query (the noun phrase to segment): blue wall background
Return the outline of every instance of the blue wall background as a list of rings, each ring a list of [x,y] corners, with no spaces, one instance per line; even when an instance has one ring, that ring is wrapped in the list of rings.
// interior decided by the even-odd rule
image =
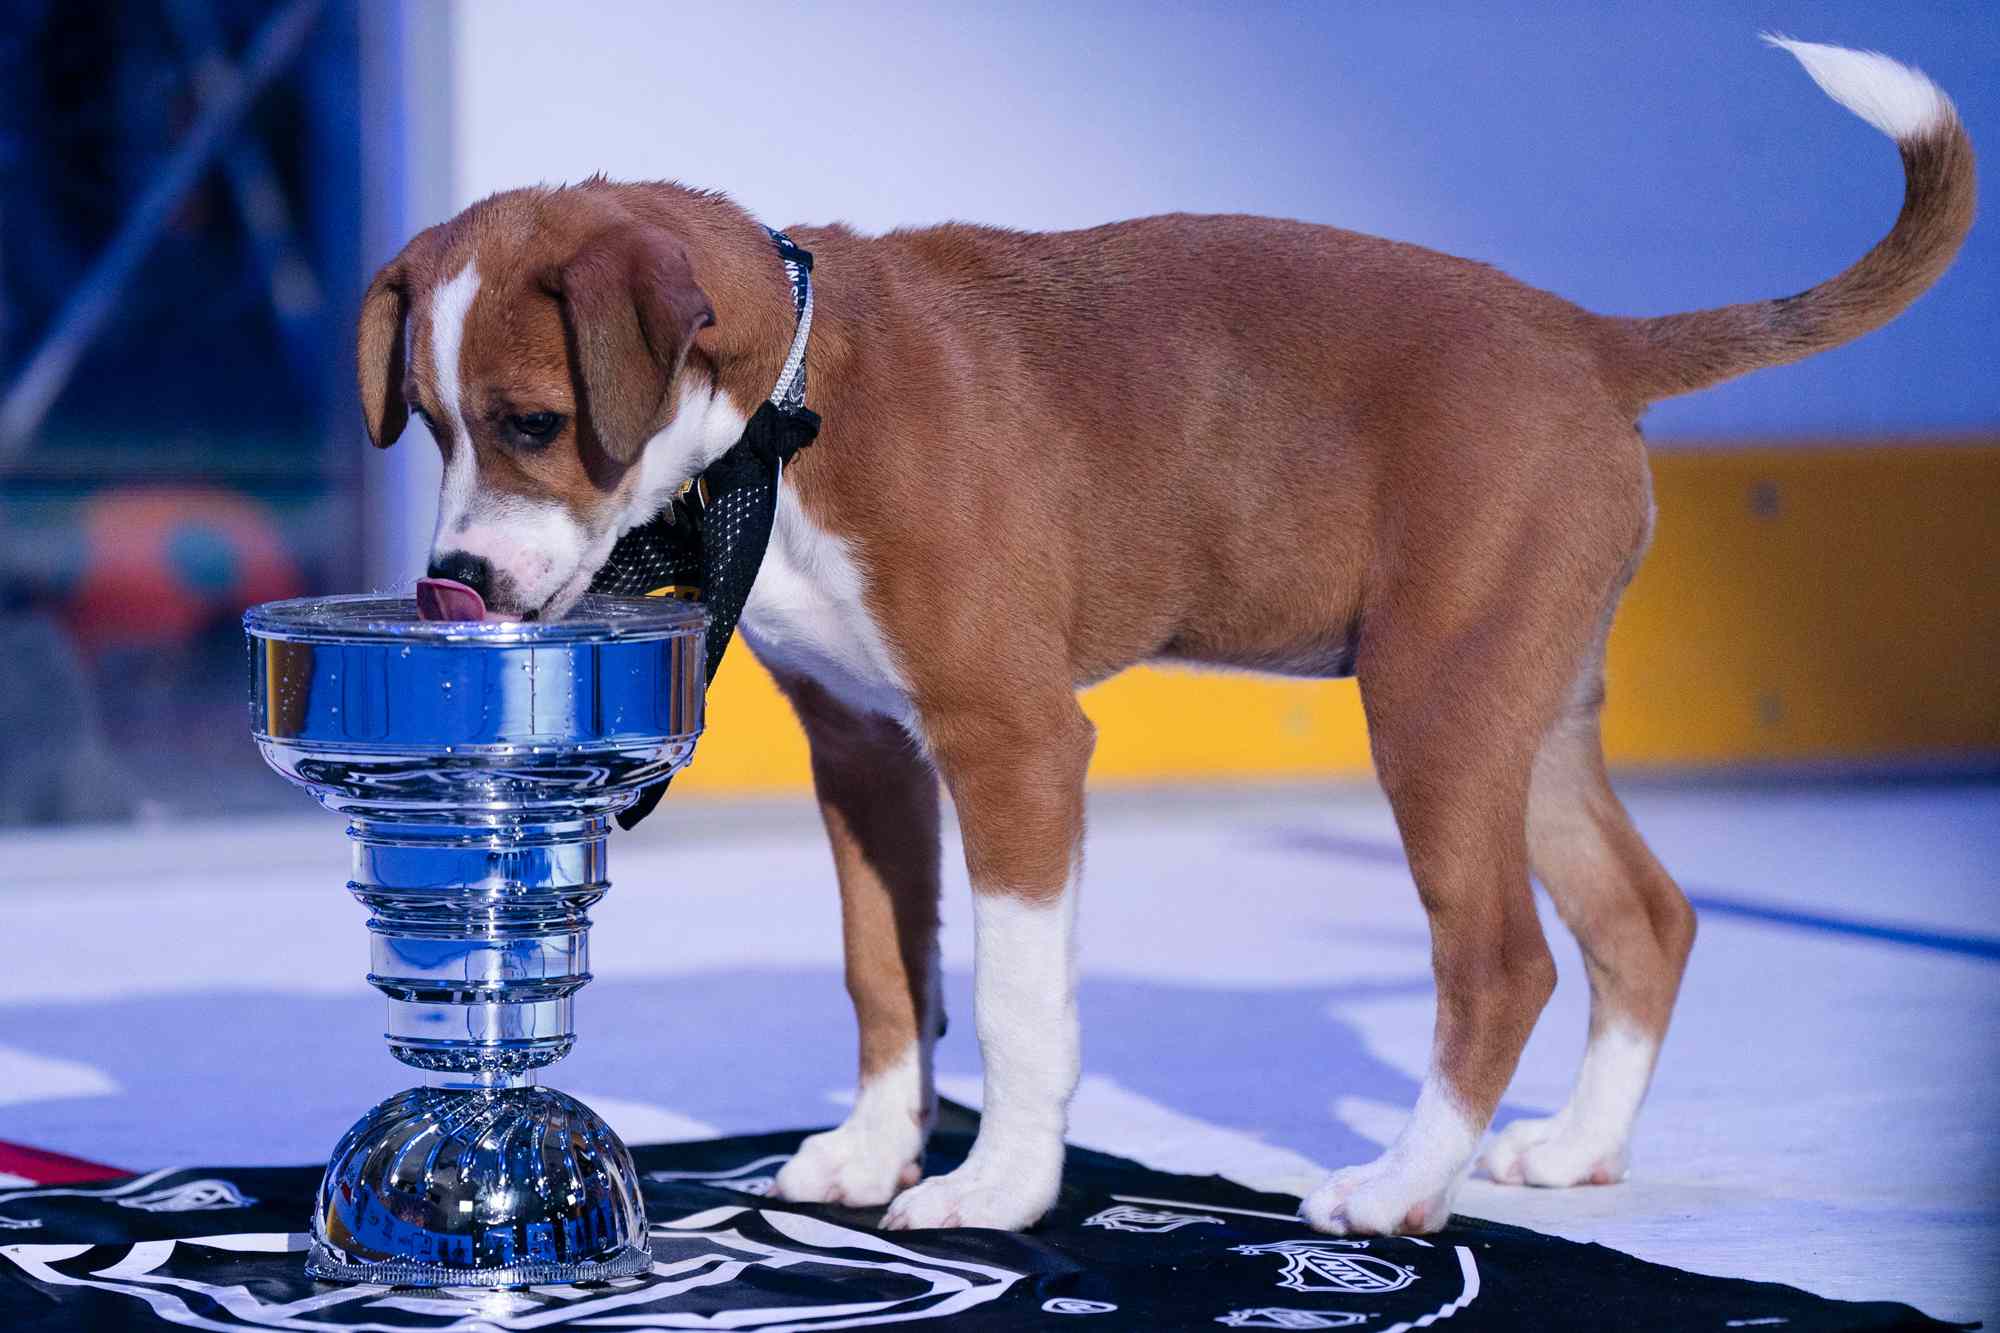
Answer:
[[[1487,261],[1602,312],[1659,313],[1798,291],[1853,261],[1888,227],[1901,202],[1900,164],[1889,141],[1823,96],[1791,58],[1756,41],[1760,30],[1883,50],[1927,70],[1956,100],[1977,142],[2000,153],[2000,4],[1802,0],[1593,3],[919,5],[876,0],[731,8],[601,0],[555,24],[529,0],[482,0],[453,8],[453,197],[459,206],[496,189],[605,171],[632,178],[675,178],[727,190],[770,222],[845,220],[871,230],[954,217],[1030,227],[1078,226],[1171,209],[1286,214],[1376,232]],[[1655,440],[1977,431],[2000,427],[2000,389],[1991,348],[2000,300],[2000,224],[1989,218],[1943,283],[1892,327],[1843,350],[1656,408],[1647,426]]]
[[[989,20],[993,53],[1055,98],[1074,97],[1087,141],[1091,104],[1106,95],[1146,109],[1154,144],[1109,141],[1135,164],[1169,152],[1129,187],[1155,205],[1221,211],[1244,208],[1356,227],[1490,262],[1604,313],[1660,313],[1799,291],[1852,262],[1889,227],[1901,203],[1901,167],[1890,141],[1824,97],[1789,57],[1754,40],[1761,30],[1885,51],[1922,68],[1952,96],[1979,146],[2000,153],[2000,4],[1676,3],[1587,3],[1129,7],[1047,11],[1048,27]],[[1658,406],[1646,424],[1653,438],[1976,430],[2000,425],[2000,222],[1991,203],[1999,159],[1987,157],[1981,224],[1946,279],[1890,328],[1827,355]]]

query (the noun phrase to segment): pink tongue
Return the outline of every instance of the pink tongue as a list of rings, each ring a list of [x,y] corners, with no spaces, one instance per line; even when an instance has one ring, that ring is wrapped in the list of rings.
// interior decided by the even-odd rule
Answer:
[[[479,593],[467,586],[454,580],[438,578],[424,578],[416,582],[416,602],[420,618],[427,621],[482,621],[486,615],[486,607]]]

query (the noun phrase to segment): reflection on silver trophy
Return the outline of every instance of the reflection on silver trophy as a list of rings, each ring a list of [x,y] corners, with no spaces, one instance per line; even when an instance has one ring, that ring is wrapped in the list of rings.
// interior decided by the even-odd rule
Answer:
[[[608,1279],[648,1271],[644,1206],[628,1149],[597,1115],[573,1098],[535,1084],[536,1070],[562,1059],[574,1044],[573,996],[588,980],[588,909],[607,889],[607,838],[615,812],[688,761],[702,726],[705,619],[700,608],[668,600],[589,598],[560,623],[422,622],[407,599],[336,597],[265,604],[247,613],[254,733],[267,762],[347,820],[354,853],[350,889],[370,913],[371,983],[388,997],[385,1037],[395,1058],[426,1072],[426,1085],[388,1097],[350,1129],[332,1153],[312,1217],[309,1272],[324,1279],[422,1286],[512,1286]]]

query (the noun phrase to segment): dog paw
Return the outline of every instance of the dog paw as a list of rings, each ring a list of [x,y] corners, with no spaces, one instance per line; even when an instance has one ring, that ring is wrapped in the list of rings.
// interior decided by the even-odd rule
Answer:
[[[1384,1156],[1373,1163],[1338,1170],[1302,1201],[1301,1217],[1316,1230],[1338,1236],[1377,1236],[1431,1233],[1442,1229],[1450,1215],[1456,1172],[1439,1183],[1436,1174]]]
[[[920,1177],[921,1134],[914,1132],[898,1136],[874,1127],[851,1123],[808,1137],[776,1176],[774,1191],[777,1197],[792,1202],[828,1203],[853,1207],[876,1207],[887,1203],[902,1189],[916,1184]]]
[[[1060,1158],[1052,1168],[1015,1166],[1010,1170],[972,1161],[945,1175],[924,1180],[895,1198],[880,1224],[884,1230],[913,1230],[954,1227],[969,1227],[1019,1231],[1039,1221],[1054,1203],[1060,1186]]]
[[[1483,1170],[1494,1182],[1550,1188],[1614,1184],[1624,1179],[1627,1171],[1625,1144],[1600,1142],[1600,1138],[1582,1131],[1560,1116],[1513,1121],[1498,1135],[1480,1159]]]

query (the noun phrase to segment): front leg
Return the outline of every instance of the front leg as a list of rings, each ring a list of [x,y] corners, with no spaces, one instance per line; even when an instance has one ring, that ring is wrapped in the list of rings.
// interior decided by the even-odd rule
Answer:
[[[921,1153],[937,1110],[930,1057],[941,1023],[938,994],[939,805],[936,774],[905,730],[887,718],[856,713],[807,680],[780,678],[809,738],[815,789],[831,845],[841,894],[847,986],[856,1011],[860,1041],[860,1083],[853,1109],[840,1127],[809,1137],[776,1177],[777,1196],[794,1201],[877,1207],[919,1179]]]
[[[985,1091],[981,1127],[966,1161],[956,1171],[924,1181],[897,1198],[883,1220],[889,1230],[960,1226],[1015,1230],[1034,1225],[1054,1203],[1060,1185],[1068,1102],[1078,1080],[1080,1059],[1074,964],[1075,883],[1082,837],[1085,777],[1095,731],[1066,688],[1035,698],[1024,693],[923,717],[923,724],[958,809],[974,896],[975,938],[975,1020],[984,1063]]]

